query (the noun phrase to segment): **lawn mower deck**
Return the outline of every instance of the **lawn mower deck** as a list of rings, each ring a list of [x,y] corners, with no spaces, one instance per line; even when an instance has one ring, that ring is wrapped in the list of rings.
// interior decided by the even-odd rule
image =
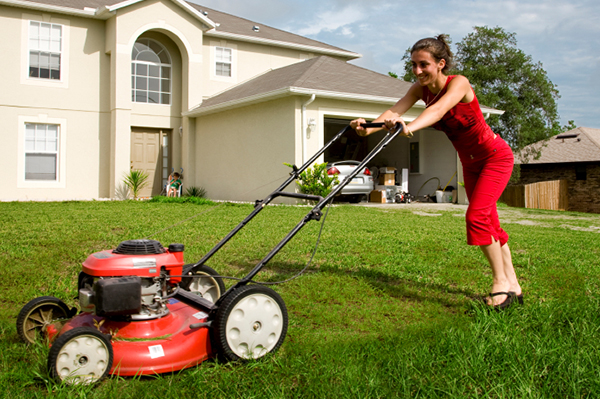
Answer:
[[[71,384],[87,384],[96,382],[108,375],[132,376],[173,372],[197,365],[209,358],[218,357],[225,361],[259,358],[276,351],[282,344],[287,333],[288,317],[284,301],[277,292],[263,285],[253,283],[252,279],[309,221],[321,219],[321,210],[364,168],[367,163],[402,131],[399,124],[365,158],[360,165],[325,197],[282,191],[350,128],[345,128],[300,168],[294,167],[290,177],[276,190],[264,199],[257,201],[253,211],[199,261],[193,264],[184,264],[184,245],[172,244],[165,248],[157,241],[144,239],[123,241],[116,249],[94,253],[85,260],[78,278],[79,309],[69,307],[58,298],[46,296],[33,299],[22,308],[17,318],[17,331],[23,342],[32,343],[41,336],[45,337],[51,346],[48,357],[48,370],[56,380]],[[220,275],[205,263],[269,203],[279,196],[313,200],[318,203],[287,235],[281,242],[242,279],[227,290]],[[363,125],[367,127],[382,127],[381,123]]]
[[[124,376],[146,375],[172,372],[197,365],[213,356],[208,332],[208,328],[190,328],[191,324],[207,322],[208,314],[174,298],[167,301],[168,314],[158,319],[132,322],[103,318],[88,312],[81,313],[67,322],[61,330],[52,348],[63,346],[62,350],[57,350],[56,360],[51,353],[50,358],[61,378],[74,374],[81,374],[84,369],[83,365],[88,365],[89,370],[85,370],[85,375],[97,375],[104,371],[111,362],[106,343],[101,339],[90,338],[86,335],[95,330],[109,337],[113,355],[109,374]],[[77,332],[86,332],[80,340],[72,338]],[[60,344],[66,341],[77,347],[66,347]],[[86,346],[89,353],[82,352]]]

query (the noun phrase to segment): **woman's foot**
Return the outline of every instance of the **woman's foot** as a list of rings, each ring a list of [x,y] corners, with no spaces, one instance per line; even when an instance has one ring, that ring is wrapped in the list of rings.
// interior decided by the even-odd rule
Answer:
[[[511,306],[514,301],[518,300],[517,296],[512,292],[499,291],[501,292],[497,292],[491,293],[489,297],[486,302],[492,308],[497,311],[501,311],[506,309]],[[501,301],[498,301],[497,298],[505,298]]]

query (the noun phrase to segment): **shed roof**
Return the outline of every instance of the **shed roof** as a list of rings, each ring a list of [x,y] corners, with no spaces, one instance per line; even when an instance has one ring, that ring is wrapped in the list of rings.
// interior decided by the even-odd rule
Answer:
[[[520,164],[540,164],[563,163],[589,162],[600,161],[600,129],[579,127],[544,140],[530,145],[519,152],[515,158],[515,163]],[[529,154],[539,154],[536,159]]]

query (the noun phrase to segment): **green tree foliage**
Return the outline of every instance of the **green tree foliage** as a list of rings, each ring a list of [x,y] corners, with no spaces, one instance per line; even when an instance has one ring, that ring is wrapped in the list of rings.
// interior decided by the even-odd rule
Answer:
[[[490,115],[488,122],[494,132],[500,134],[514,150],[519,150],[528,145],[575,127],[571,120],[567,126],[560,127],[556,101],[560,97],[556,86],[551,82],[541,63],[532,61],[532,57],[517,48],[516,35],[498,27],[491,28],[483,26],[474,28],[474,32],[470,33],[457,43],[455,58],[456,66],[448,73],[463,75],[468,78],[481,104],[486,106],[505,111],[502,116]],[[403,57],[404,65],[404,80],[413,82],[417,79],[412,72],[409,48]]]
[[[515,149],[520,149],[530,144],[547,138],[561,132],[556,102],[559,96],[556,86],[551,82],[541,64],[534,62],[531,57],[518,48],[515,34],[507,32],[499,27],[491,28],[485,27],[478,27],[457,44],[457,72],[467,77],[474,89],[481,104],[506,111],[503,115],[490,117],[488,122],[494,131],[499,134]]]

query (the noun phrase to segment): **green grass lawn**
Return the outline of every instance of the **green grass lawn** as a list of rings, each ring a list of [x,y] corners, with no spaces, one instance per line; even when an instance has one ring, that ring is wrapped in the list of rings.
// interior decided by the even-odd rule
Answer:
[[[314,261],[303,277],[273,288],[282,295],[289,312],[289,332],[280,351],[261,360],[243,364],[222,364],[212,361],[175,374],[143,378],[110,378],[92,387],[69,387],[49,381],[45,368],[48,350],[43,344],[27,347],[19,341],[14,322],[21,307],[35,296],[51,295],[76,306],[77,275],[85,258],[93,252],[116,247],[123,240],[152,236],[164,245],[176,242],[186,244],[185,262],[197,261],[253,209],[248,205],[147,202],[0,203],[0,397],[169,398],[376,398],[403,397],[446,398],[559,398],[600,397],[600,217],[596,215],[499,207],[501,220],[510,237],[514,263],[525,294],[526,305],[502,313],[488,312],[477,301],[489,291],[492,273],[478,248],[465,245],[464,210],[439,211],[418,209],[409,205],[384,209],[337,205],[330,209]],[[285,206],[268,207],[207,263],[222,275],[242,277],[296,225],[310,208]],[[311,256],[321,223],[312,221],[256,277],[262,282],[288,279],[304,267]],[[188,221],[168,230],[163,229],[190,217]]]

